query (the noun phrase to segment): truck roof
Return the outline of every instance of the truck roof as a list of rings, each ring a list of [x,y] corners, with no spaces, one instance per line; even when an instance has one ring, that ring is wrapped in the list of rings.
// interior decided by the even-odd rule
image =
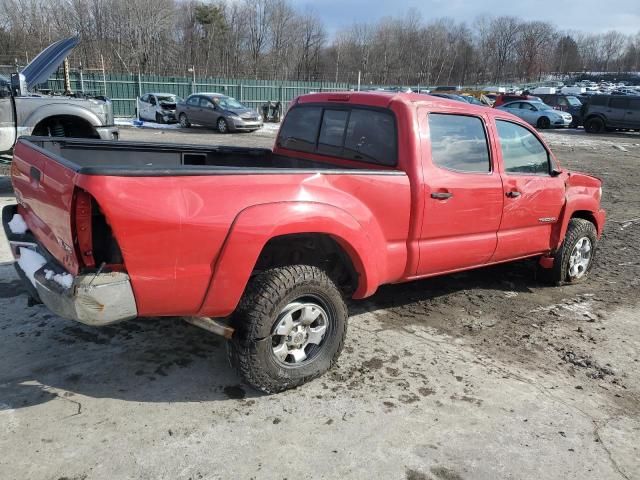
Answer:
[[[302,95],[298,98],[297,103],[326,103],[337,102],[374,106],[386,108],[393,101],[409,104],[418,103],[422,103],[452,111],[483,112],[483,113],[494,112],[490,107],[479,106],[458,101],[422,93],[412,93],[377,91],[368,91],[362,92],[345,91],[341,92],[331,92],[313,93]]]

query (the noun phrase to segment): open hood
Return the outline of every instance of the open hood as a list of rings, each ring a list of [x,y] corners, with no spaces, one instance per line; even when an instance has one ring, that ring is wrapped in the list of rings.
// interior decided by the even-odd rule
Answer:
[[[28,88],[30,89],[39,84],[48,80],[49,78],[62,62],[77,45],[79,42],[79,37],[75,36],[57,41],[49,46],[41,52],[20,72],[24,77]]]

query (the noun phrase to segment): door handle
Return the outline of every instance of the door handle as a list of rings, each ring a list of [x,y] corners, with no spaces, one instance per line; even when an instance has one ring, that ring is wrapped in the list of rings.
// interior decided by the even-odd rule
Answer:
[[[517,191],[508,191],[510,192],[506,192],[506,196],[510,198],[517,198],[521,196],[521,192]]]
[[[39,184],[41,179],[41,171],[37,168],[33,166],[30,169],[30,177],[35,183]]]
[[[449,192],[433,192],[435,193],[431,193],[431,198],[441,200],[445,200],[450,198],[454,195],[453,194]]]

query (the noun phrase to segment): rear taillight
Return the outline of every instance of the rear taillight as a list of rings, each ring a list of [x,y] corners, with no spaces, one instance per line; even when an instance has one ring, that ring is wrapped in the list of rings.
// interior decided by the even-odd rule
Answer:
[[[76,244],[78,251],[78,256],[82,266],[90,268],[95,267],[96,263],[93,254],[92,221],[92,214],[93,206],[92,197],[86,192],[82,190],[78,190],[76,194],[74,224],[74,230],[76,234]]]

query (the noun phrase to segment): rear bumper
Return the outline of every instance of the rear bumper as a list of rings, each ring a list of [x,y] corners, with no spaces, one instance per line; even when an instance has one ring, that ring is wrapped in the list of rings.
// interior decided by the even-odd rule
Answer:
[[[96,127],[96,131],[102,140],[119,140],[119,131],[118,127],[114,126],[110,126],[108,127]]]
[[[14,258],[19,259],[21,249],[25,248],[35,251],[45,259],[46,263],[33,272],[33,282],[17,261],[14,265],[31,296],[43,303],[54,313],[62,317],[93,326],[101,326],[137,317],[137,308],[129,276],[122,272],[92,273],[75,276],[70,287],[66,288],[54,280],[52,274],[47,275],[47,271],[60,274],[66,273],[46,250],[41,247],[31,233],[13,234],[8,224],[18,210],[16,205],[5,206],[2,212],[2,221]]]

